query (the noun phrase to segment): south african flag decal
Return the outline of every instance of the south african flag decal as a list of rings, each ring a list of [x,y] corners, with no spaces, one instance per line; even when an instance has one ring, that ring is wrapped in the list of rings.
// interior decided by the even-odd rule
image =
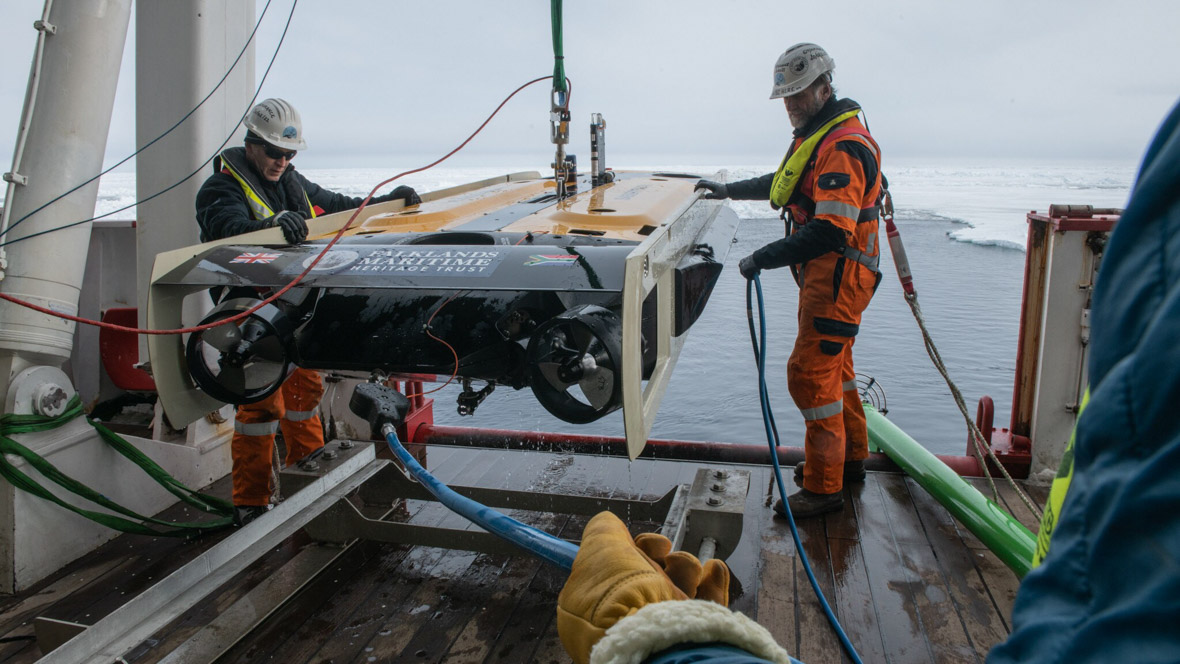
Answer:
[[[578,255],[560,254],[555,255],[530,255],[528,261],[524,263],[525,266],[546,265],[571,265],[576,263],[579,257]]]

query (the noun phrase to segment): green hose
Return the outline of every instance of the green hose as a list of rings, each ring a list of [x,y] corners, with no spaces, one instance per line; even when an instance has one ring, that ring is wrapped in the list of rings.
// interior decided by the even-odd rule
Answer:
[[[561,93],[567,92],[566,78],[564,66],[562,26],[562,0],[551,0],[552,37],[555,63],[553,73],[553,91]]]
[[[914,479],[1022,579],[1030,570],[1037,539],[1030,530],[993,502],[987,498],[870,405],[864,404],[868,428],[869,440]]]
[[[227,501],[190,489],[171,476],[161,467],[124,439],[97,422],[89,421],[103,440],[117,452],[134,463],[176,497],[197,509],[221,517],[213,520],[198,522],[170,522],[139,514],[112,501],[101,493],[66,475],[46,460],[9,436],[17,434],[40,432],[60,427],[83,414],[80,398],[75,394],[62,414],[56,417],[8,414],[0,416],[0,476],[16,487],[108,527],[122,532],[156,536],[190,537],[232,526],[232,505]],[[7,454],[20,457],[41,475],[68,491],[116,514],[83,509],[65,501],[45,488],[7,459]]]

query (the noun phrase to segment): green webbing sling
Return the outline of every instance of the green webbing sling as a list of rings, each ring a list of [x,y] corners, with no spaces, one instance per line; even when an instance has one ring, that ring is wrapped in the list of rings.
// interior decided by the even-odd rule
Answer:
[[[551,0],[551,15],[553,48],[555,61],[553,75],[553,91],[563,93],[567,92],[566,78],[564,67],[562,21],[562,0]]]
[[[183,485],[135,447],[100,423],[88,420],[107,444],[137,465],[172,494],[195,508],[221,517],[208,522],[169,522],[142,515],[115,503],[98,492],[60,472],[55,466],[10,437],[15,434],[45,431],[61,426],[82,414],[81,398],[75,394],[62,415],[54,418],[32,415],[6,414],[0,417],[0,474],[14,486],[108,527],[127,533],[163,536],[188,537],[232,526],[232,504],[219,498],[198,492]],[[130,518],[83,509],[68,503],[43,487],[8,461],[7,454],[19,456],[42,475],[65,489],[102,507]],[[165,527],[158,530],[147,524]]]

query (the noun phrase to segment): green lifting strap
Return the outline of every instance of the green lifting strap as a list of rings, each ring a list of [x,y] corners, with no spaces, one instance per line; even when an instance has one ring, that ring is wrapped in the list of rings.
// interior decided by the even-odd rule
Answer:
[[[67,476],[46,460],[11,438],[10,435],[50,430],[61,426],[82,414],[81,399],[75,394],[62,415],[54,418],[32,415],[6,414],[0,417],[0,474],[14,486],[108,527],[127,533],[159,536],[190,537],[232,526],[232,503],[188,488],[170,475],[161,467],[125,440],[99,423],[88,420],[104,441],[119,453],[136,464],[168,491],[196,509],[218,515],[218,519],[205,522],[168,522],[139,514],[112,501],[93,489]],[[130,519],[80,508],[64,501],[14,466],[7,458],[8,453],[19,456],[42,475],[68,491]]]
[[[555,62],[553,73],[553,91],[563,93],[567,92],[566,78],[564,66],[562,26],[562,0],[551,0],[552,37]]]

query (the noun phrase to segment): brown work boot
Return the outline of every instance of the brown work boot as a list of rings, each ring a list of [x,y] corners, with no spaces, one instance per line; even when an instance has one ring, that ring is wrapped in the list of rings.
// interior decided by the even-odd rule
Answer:
[[[863,460],[847,461],[843,466],[843,483],[856,482],[863,482],[866,476],[865,464]],[[795,482],[798,486],[802,486],[805,462],[800,462],[795,466],[794,473]]]
[[[842,492],[838,492],[831,494],[821,494],[812,492],[806,489],[802,489],[798,492],[790,495],[787,500],[793,517],[797,519],[801,519],[841,510],[844,504]],[[776,515],[786,518],[786,514],[781,498],[775,502],[773,509]]]

